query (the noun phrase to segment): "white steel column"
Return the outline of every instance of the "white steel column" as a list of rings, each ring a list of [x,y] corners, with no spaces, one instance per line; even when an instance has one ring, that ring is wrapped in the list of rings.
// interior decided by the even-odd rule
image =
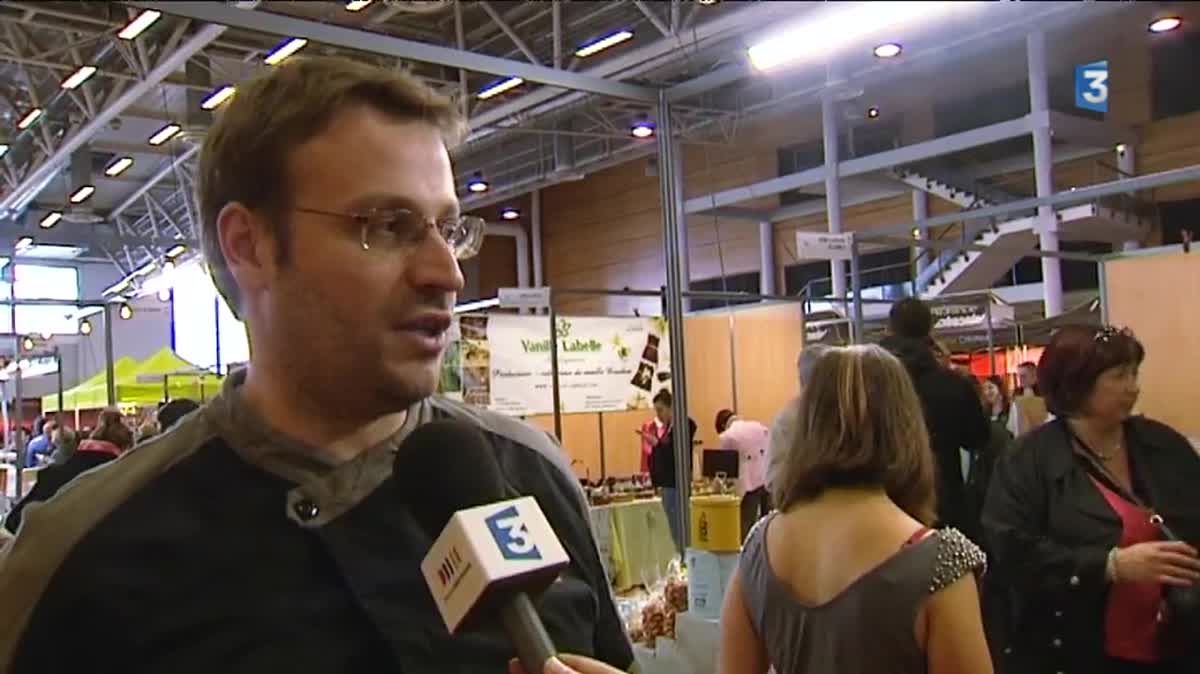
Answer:
[[[828,232],[837,234],[842,232],[842,220],[838,166],[839,160],[837,105],[836,97],[832,91],[826,91],[822,99],[822,120],[826,200],[828,224]],[[830,273],[832,280],[832,295],[838,298],[845,298],[846,292],[845,265],[843,260],[830,260]]]
[[[1044,32],[1034,32],[1027,37],[1028,76],[1031,114],[1035,116],[1048,111],[1049,105]],[[1053,195],[1051,132],[1048,122],[1033,129],[1034,161],[1037,198],[1047,197]],[[1041,257],[1045,317],[1054,317],[1063,312],[1063,296],[1060,258],[1055,257]],[[1043,252],[1059,251],[1058,223],[1055,208],[1048,206],[1038,208],[1038,227],[1040,247]]]
[[[914,189],[911,193],[913,220],[922,221],[928,217],[928,203],[927,194],[920,190]],[[915,262],[915,275],[919,275],[928,264],[926,260],[926,249],[915,246],[913,250],[913,258]],[[926,226],[919,226],[916,239],[927,240],[930,232]]]
[[[1116,147],[1117,161],[1117,167],[1119,172],[1118,179],[1122,180],[1127,179],[1136,175],[1136,165],[1135,150],[1133,146],[1126,143],[1122,143]],[[1124,241],[1123,248],[1127,251],[1140,249],[1141,245],[1140,242],[1136,240]],[[1133,196],[1132,192],[1129,196]]]
[[[531,209],[530,226],[533,280],[532,285],[539,288],[544,286],[542,247],[542,220],[540,190],[534,190],[531,194]]]
[[[686,213],[683,206],[685,197],[683,156],[684,152],[684,144],[681,139],[675,139],[674,148],[671,154],[672,167],[671,172],[674,188],[674,192],[678,197],[678,203],[668,206],[674,209],[678,232],[680,257],[679,262],[681,273],[681,291],[690,291],[690,253],[689,232]],[[691,299],[685,296],[682,300],[684,313],[691,310]],[[669,207],[664,203],[664,209]],[[660,133],[664,130],[660,127]]]
[[[767,219],[763,219],[759,223],[760,273],[760,293],[768,295],[776,294],[776,280],[777,279],[775,253],[773,239],[773,223]]]

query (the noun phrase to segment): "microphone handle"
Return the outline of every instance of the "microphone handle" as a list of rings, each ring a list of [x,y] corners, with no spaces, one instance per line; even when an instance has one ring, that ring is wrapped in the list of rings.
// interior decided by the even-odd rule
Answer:
[[[527,674],[542,674],[546,662],[558,653],[527,593],[519,592],[503,602],[500,608],[500,617],[505,630],[516,649],[518,658]]]

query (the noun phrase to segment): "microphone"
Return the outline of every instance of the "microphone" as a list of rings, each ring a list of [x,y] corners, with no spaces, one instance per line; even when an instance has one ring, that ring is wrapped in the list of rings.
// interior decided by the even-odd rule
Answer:
[[[420,568],[449,633],[456,634],[496,612],[526,672],[538,674],[557,652],[530,598],[545,590],[569,563],[568,556],[534,497],[511,498],[490,444],[478,429],[460,422],[434,421],[417,428],[399,447],[392,474],[415,518],[434,541]]]

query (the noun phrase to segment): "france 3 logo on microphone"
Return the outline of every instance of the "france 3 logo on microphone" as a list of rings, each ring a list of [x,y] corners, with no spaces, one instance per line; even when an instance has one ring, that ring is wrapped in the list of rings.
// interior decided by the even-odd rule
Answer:
[[[505,560],[542,560],[541,552],[531,536],[527,525],[523,520],[517,507],[512,504],[486,517],[485,521],[492,538],[500,551]]]
[[[1104,113],[1108,111],[1109,89],[1108,79],[1109,75],[1108,64],[1107,60],[1103,60],[1076,66],[1075,71],[1075,103],[1076,107],[1090,111]]]

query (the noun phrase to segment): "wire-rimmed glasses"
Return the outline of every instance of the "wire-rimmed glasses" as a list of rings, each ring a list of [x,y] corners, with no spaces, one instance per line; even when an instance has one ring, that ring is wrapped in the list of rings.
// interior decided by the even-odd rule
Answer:
[[[360,226],[360,244],[364,250],[386,253],[399,251],[420,244],[430,228],[434,229],[453,251],[456,259],[465,260],[477,254],[482,246],[487,223],[479,216],[463,215],[439,218],[428,218],[406,208],[375,208],[353,213],[336,212],[307,208],[293,208],[298,212],[350,220]]]

